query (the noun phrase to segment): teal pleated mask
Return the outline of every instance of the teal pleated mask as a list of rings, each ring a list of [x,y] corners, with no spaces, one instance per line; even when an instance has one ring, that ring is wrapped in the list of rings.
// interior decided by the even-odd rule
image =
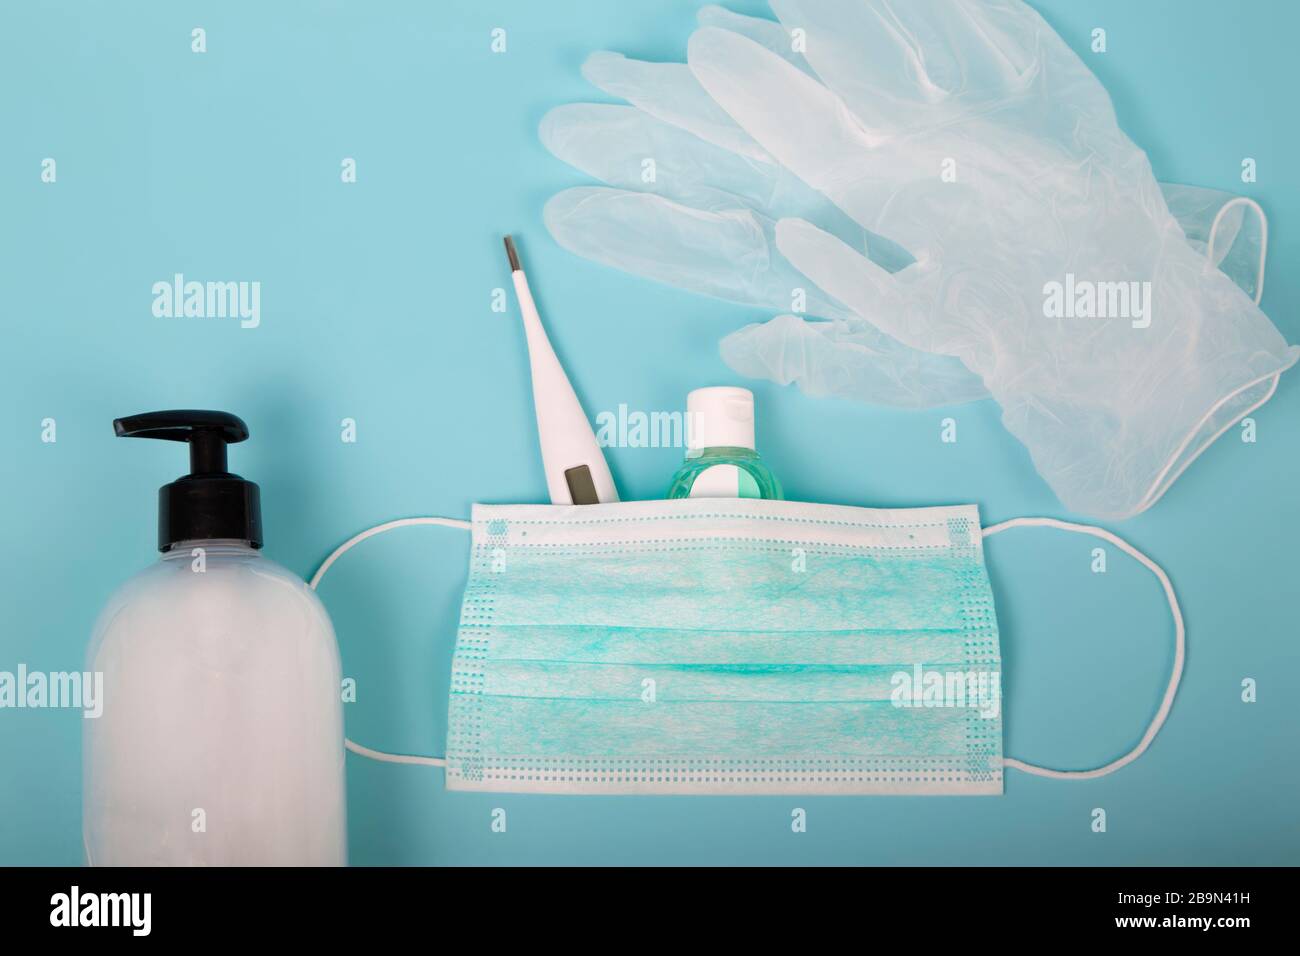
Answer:
[[[1155,562],[1109,530],[1042,517],[1022,517],[981,529],[976,506],[881,510],[752,499],[683,499],[577,506],[474,506],[471,522],[436,516],[397,519],[360,532],[334,550],[311,579],[313,589],[343,553],[378,534],[415,524],[471,530],[470,570],[453,657],[446,757],[384,752],[347,739],[348,750],[378,761],[444,767],[450,789],[557,793],[806,794],[999,794],[1005,768],[1057,779],[1089,779],[1115,772],[1146,752],[1171,711],[1185,659],[1185,627],[1172,583]],[[983,553],[983,539],[1016,527],[1050,527],[1100,538],[1138,561],[1159,579],[1171,611],[1175,635],[1173,666],[1161,703],[1138,743],[1124,755],[1092,770],[1051,769],[1002,755],[1001,666],[997,620]]]
[[[446,765],[448,787],[455,789],[574,793],[889,793],[996,794],[1002,791],[1000,660],[997,624],[975,506],[877,510],[771,501],[711,499],[577,507],[475,506],[471,563],[453,663]]]

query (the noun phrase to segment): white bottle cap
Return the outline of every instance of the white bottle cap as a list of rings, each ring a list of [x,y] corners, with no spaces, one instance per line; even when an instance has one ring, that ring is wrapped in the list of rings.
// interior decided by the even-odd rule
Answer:
[[[713,447],[740,447],[753,450],[755,446],[753,395],[748,389],[737,387],[709,387],[690,391],[687,400],[687,443],[689,451]]]

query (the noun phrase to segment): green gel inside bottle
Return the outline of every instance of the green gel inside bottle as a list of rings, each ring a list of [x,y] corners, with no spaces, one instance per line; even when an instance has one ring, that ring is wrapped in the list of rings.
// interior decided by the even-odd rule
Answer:
[[[688,449],[685,461],[674,475],[666,498],[746,498],[783,499],[781,484],[754,449],[753,395],[747,389],[730,387],[696,389],[688,397],[687,427]]]

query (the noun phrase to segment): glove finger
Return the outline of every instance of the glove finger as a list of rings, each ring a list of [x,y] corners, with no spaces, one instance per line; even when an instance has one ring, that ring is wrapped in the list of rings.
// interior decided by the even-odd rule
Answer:
[[[710,4],[701,8],[696,15],[700,27],[716,27],[747,37],[785,59],[792,65],[811,76],[816,76],[804,55],[794,49],[792,35],[783,25],[773,20],[739,14],[717,5]]]
[[[585,258],[684,289],[742,304],[784,311],[792,308],[792,295],[805,301],[805,311],[823,318],[849,320],[850,312],[817,289],[776,250],[774,239],[774,222],[742,207],[719,210],[698,209],[651,194],[599,187],[579,187],[556,194],[546,205],[543,219],[559,245]]]
[[[709,142],[738,154],[765,161],[772,158],[722,110],[700,86],[686,65],[681,63],[658,63],[635,60],[616,53],[602,51],[591,54],[582,67],[583,76],[600,90],[629,102],[662,121],[682,128]],[[774,52],[811,77],[812,71],[803,55],[793,51],[790,34],[777,21],[738,14],[711,3],[701,8],[697,14],[700,25],[719,27],[747,37]]]
[[[602,51],[592,53],[582,65],[582,74],[593,85],[611,95],[625,100],[664,122],[688,131],[700,138],[739,155],[770,162],[770,156],[703,89],[684,63],[655,63],[631,59],[617,53]]]
[[[661,193],[695,205],[714,205],[718,191],[745,198],[748,205],[760,206],[774,195],[781,175],[791,179],[777,163],[754,161],[727,149],[720,148],[676,126],[661,121],[638,107],[607,104],[569,104],[549,110],[539,125],[539,140],[558,159],[610,185],[640,191]]]
[[[809,185],[825,195],[868,230],[899,186],[918,177],[918,170],[940,170],[942,157],[928,155],[928,145],[912,144],[906,157],[856,120],[839,99],[824,86],[752,40],[730,32],[710,27],[697,30],[688,43],[688,64],[706,91],[774,158]]]
[[[691,132],[707,141],[741,155],[770,161],[764,150],[733,121],[706,93],[683,63],[655,63],[631,59],[616,53],[602,51],[592,54],[582,67],[583,76],[601,90],[629,102],[661,120]],[[805,57],[791,49],[791,37],[780,24],[772,20],[747,16],[710,4],[701,8],[696,15],[701,26],[715,26],[741,34],[770,49],[804,72],[813,75]]]
[[[934,304],[934,288],[938,271],[933,265],[915,265],[891,275],[834,236],[803,220],[783,219],[778,222],[775,233],[777,248],[792,265],[827,293],[888,335],[909,346],[926,352],[950,355],[959,354],[959,345],[968,338],[950,323],[938,319]]]
[[[1020,3],[973,3],[957,0],[774,0],[773,8],[786,28],[806,31],[807,58],[820,78],[856,111],[878,112],[887,102],[896,128],[906,128],[950,98],[959,95],[965,100],[1002,98],[1019,87],[1035,67],[1037,15]]]
[[[914,351],[900,352],[900,345],[865,322],[847,323],[812,322],[787,313],[762,324],[750,325],[725,337],[719,348],[725,364],[743,376],[770,380],[785,385],[792,383],[811,397],[833,397],[904,408],[925,408],[955,405],[990,397],[982,382],[955,358]]]
[[[552,198],[543,212],[546,225],[561,246],[585,258],[694,292],[775,311],[789,310],[799,298],[799,307],[810,315],[835,320],[824,327],[855,327],[852,337],[842,340],[860,351],[845,359],[828,346],[808,355],[813,365],[798,371],[797,380],[807,383],[842,382],[840,393],[869,403],[907,407],[954,404],[988,396],[978,378],[950,358],[919,353],[875,329],[822,292],[790,264],[775,247],[773,223],[749,210],[709,211],[684,206],[655,195],[596,187],[581,187],[565,191]],[[763,371],[763,356],[771,352],[769,340],[752,360],[737,359],[736,369],[749,368],[756,378],[785,375]],[[851,375],[834,370],[847,364],[858,370]]]
[[[724,211],[744,206],[773,221],[786,216],[809,219],[857,248],[869,248],[874,259],[888,269],[902,268],[911,261],[907,254],[878,236],[867,234],[826,197],[812,189],[777,163],[751,160],[714,145],[631,106],[607,104],[570,104],[548,111],[539,125],[539,139],[556,157],[611,186],[658,194],[698,209]]]

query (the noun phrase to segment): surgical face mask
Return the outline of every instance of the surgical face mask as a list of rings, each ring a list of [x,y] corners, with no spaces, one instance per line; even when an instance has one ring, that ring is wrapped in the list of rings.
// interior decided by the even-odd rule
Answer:
[[[475,506],[471,523],[409,518],[360,534],[330,557],[312,584],[346,548],[376,532],[408,523],[449,524],[472,529],[470,568],[452,666],[446,759],[383,754],[348,742],[353,751],[381,759],[444,765],[449,789],[554,793],[811,794],[999,794],[1005,766],[1058,778],[1100,776],[1129,763],[1146,749],[1168,713],[1182,668],[1183,628],[1172,588],[1160,569],[1109,532],[1045,519],[1021,519],[981,531],[976,506],[881,510],[762,500],[685,500],[582,506]],[[1095,771],[1056,771],[1004,757],[1002,750],[1001,661],[994,600],[983,558],[982,538],[1016,525],[1043,524],[1098,535],[1138,558],[1160,578],[1175,615],[1177,650],[1169,687],[1155,719],[1134,751]]]

